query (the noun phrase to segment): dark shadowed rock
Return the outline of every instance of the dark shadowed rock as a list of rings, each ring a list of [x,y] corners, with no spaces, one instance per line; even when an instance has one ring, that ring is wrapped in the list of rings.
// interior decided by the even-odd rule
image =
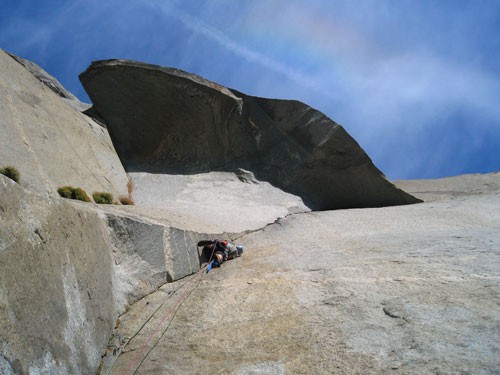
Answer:
[[[397,188],[387,180],[353,138],[339,125],[318,111],[298,101],[267,99],[249,96],[222,86],[198,76],[178,70],[124,60],[96,61],[79,77],[94,104],[92,111],[106,121],[109,131],[118,153],[127,171],[176,174],[189,174],[213,171],[235,171],[241,168],[251,171],[260,180],[264,180],[286,191],[300,196],[309,207],[316,209],[331,209],[353,207],[372,207],[415,203],[419,200]]]

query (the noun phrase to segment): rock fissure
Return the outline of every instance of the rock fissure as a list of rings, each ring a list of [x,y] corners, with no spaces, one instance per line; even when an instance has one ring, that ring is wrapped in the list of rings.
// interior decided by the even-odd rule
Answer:
[[[393,312],[392,312],[388,309],[384,307],[383,310],[384,314],[392,318],[397,319],[404,319],[404,318],[398,315]]]

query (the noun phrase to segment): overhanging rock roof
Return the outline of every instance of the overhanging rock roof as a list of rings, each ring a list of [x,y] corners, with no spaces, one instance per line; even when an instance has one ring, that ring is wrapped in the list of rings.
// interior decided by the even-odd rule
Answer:
[[[213,171],[233,171],[242,168],[253,172],[257,179],[267,181],[285,191],[300,196],[311,209],[331,209],[361,207],[375,207],[415,203],[420,201],[396,187],[385,178],[355,140],[339,125],[320,112],[301,102],[254,97],[227,88],[198,76],[175,69],[124,60],[95,61],[79,77],[94,105],[92,111],[105,121],[119,156],[127,171],[176,174],[189,174]]]

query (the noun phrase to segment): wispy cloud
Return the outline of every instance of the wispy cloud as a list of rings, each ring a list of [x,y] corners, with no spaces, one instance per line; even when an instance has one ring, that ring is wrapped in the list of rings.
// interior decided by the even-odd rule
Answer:
[[[391,177],[425,176],[430,177],[470,171],[478,165],[468,165],[481,154],[485,164],[492,165],[495,157],[485,146],[489,137],[500,137],[500,113],[498,105],[500,94],[500,83],[499,78],[483,70],[429,54],[414,53],[393,56],[389,59],[374,60],[369,68],[357,70],[358,74],[348,79],[349,87],[344,87],[345,101],[336,114],[349,126],[349,130],[381,168]]]
[[[459,8],[453,0],[412,2],[329,0],[272,0],[239,1],[231,0],[133,0],[127,1],[76,0],[58,7],[53,0],[19,0],[15,2],[0,2],[0,46],[38,63],[57,78],[70,90],[86,100],[77,76],[93,59],[126,58],[185,69],[252,95],[297,99],[317,108],[346,128],[390,178],[444,175],[454,173],[500,169],[496,148],[500,140],[500,110],[497,103],[500,96],[500,37],[498,31],[499,2],[464,2]]]
[[[191,31],[211,40],[240,57],[248,61],[257,63],[265,68],[282,75],[288,78],[306,88],[312,89],[324,95],[332,96],[331,92],[325,89],[321,83],[315,77],[306,75],[282,62],[275,60],[260,52],[249,48],[231,38],[222,31],[198,18],[192,16],[175,6],[161,2],[156,2],[155,5],[164,13],[182,22]]]
[[[429,55],[413,54],[397,56],[388,60],[380,61],[374,61],[368,72],[361,70],[349,80],[351,87],[350,92],[353,97],[358,97],[366,105],[365,110],[377,112],[387,120],[395,120],[394,124],[398,123],[395,118],[411,110],[411,117],[420,119],[423,125],[428,124],[428,119],[455,108],[468,109],[475,112],[483,118],[489,118],[498,124],[500,120],[500,113],[497,100],[500,96],[500,83],[498,78],[484,71]]]

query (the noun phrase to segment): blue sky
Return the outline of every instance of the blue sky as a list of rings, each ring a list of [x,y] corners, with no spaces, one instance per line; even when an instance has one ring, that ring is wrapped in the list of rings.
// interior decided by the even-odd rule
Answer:
[[[186,70],[251,95],[300,100],[321,111],[340,124],[358,141],[375,163],[390,179],[435,178],[467,173],[486,173],[500,170],[500,1],[422,0],[217,0],[207,1],[145,0],[141,1],[93,0],[60,1],[50,0],[3,0],[0,4],[0,47],[39,64],[82,100],[89,101],[77,77],[94,60],[117,58],[131,59]]]

